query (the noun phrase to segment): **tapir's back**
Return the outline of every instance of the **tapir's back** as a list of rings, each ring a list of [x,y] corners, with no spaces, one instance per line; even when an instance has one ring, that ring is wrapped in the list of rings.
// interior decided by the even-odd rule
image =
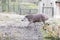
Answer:
[[[35,14],[34,16],[33,14],[33,19],[36,23],[37,20],[38,22],[41,21],[39,22],[47,20],[49,18],[45,16],[47,15],[41,14]]]

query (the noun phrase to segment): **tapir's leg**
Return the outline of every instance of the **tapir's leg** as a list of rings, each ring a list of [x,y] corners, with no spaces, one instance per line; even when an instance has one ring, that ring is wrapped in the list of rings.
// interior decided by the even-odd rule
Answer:
[[[45,25],[45,21],[42,21],[44,25]]]
[[[34,31],[36,35],[38,35],[37,31],[38,32],[37,26],[34,22]]]
[[[28,21],[31,22],[27,25],[29,26],[32,22],[33,24],[33,21]]]
[[[45,22],[46,21],[42,21],[44,25],[43,28],[44,30]]]
[[[28,21],[30,22],[26,28],[29,29],[30,28],[30,24],[34,22],[32,21]]]

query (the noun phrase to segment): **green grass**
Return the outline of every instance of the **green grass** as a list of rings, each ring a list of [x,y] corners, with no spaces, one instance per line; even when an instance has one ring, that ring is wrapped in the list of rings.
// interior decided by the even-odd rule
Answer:
[[[46,32],[45,30],[42,30],[43,34],[44,40],[60,40],[60,38],[58,36],[54,37]]]
[[[52,37],[44,37],[45,39],[50,40],[60,40],[60,38],[59,37],[55,37],[57,38],[50,36]]]

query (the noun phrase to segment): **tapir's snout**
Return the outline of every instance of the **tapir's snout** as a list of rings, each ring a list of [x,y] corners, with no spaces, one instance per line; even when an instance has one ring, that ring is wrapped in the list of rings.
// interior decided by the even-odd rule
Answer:
[[[26,17],[21,20],[22,21],[26,20],[26,19]]]

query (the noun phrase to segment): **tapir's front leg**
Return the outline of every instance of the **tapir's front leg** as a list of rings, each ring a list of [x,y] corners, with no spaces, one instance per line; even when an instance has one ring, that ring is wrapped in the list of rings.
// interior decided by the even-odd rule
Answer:
[[[34,22],[33,21],[29,21],[29,23],[27,27],[25,28],[29,29],[30,28],[30,24]]]

